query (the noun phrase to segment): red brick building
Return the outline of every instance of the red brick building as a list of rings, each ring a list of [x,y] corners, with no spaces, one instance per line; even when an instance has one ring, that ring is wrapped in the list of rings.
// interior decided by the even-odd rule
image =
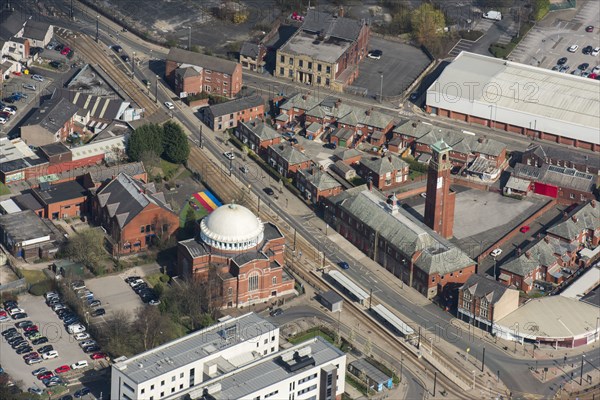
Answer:
[[[211,56],[172,47],[167,55],[165,71],[166,80],[170,83],[177,94],[184,92],[188,94],[195,94],[204,92],[225,97],[234,98],[238,94],[242,87],[242,68],[241,64]]]
[[[396,188],[407,182],[409,174],[409,165],[398,157],[390,155],[381,157],[372,155],[368,155],[361,158],[357,167],[357,173],[366,181],[370,181],[374,187],[380,190],[388,190]]]
[[[360,137],[358,142],[365,140],[374,145],[382,145],[386,140],[386,136],[392,129],[394,125],[394,118],[390,115],[386,114],[370,109],[362,109],[355,108],[350,112],[343,117],[337,120],[337,127],[354,129]]]
[[[259,119],[255,119],[247,122],[239,122],[235,131],[235,134],[238,139],[254,152],[258,154],[262,157],[266,156],[268,147],[274,145],[281,143],[282,137],[277,131]]]
[[[433,156],[430,161],[428,171],[424,220],[426,225],[439,234],[446,238],[453,237],[453,232],[455,201],[455,192],[451,191],[450,186],[450,172],[452,168],[452,164],[449,157],[449,152],[453,149],[442,140],[432,145]]]
[[[178,242],[178,274],[205,283],[215,283],[218,289],[216,294],[224,308],[240,307],[258,303],[263,303],[294,292],[294,279],[284,270],[285,238],[274,224],[264,223],[245,207],[235,204],[228,204],[220,207],[200,221],[200,234],[198,238]]]
[[[40,216],[52,220],[81,217],[86,211],[86,204],[88,193],[87,189],[79,183],[75,181],[69,181],[57,184],[43,183],[38,188],[34,188],[31,192],[36,199],[43,207],[43,215]]]
[[[95,223],[104,227],[108,235],[113,254],[125,254],[139,252],[148,248],[155,239],[165,239],[172,235],[179,227],[179,217],[172,210],[166,202],[163,193],[156,192],[153,184],[146,184],[120,172],[116,177],[98,190],[92,200],[92,216]]]
[[[253,95],[236,99],[207,107],[202,110],[203,114],[202,116],[205,123],[214,131],[222,131],[229,129],[236,128],[239,122],[248,122],[258,119],[263,120],[265,113],[265,106],[263,98],[258,95]]]
[[[39,147],[44,145],[61,141],[65,141],[68,136],[74,132],[75,124],[75,117],[80,108],[63,98],[45,101],[29,119],[20,127],[21,137],[29,146]]]
[[[313,164],[312,160],[297,148],[286,141],[279,144],[269,146],[267,150],[267,161],[279,174],[286,178],[295,178],[298,170],[305,169],[309,167]]]
[[[315,166],[297,172],[296,186],[300,191],[304,198],[315,204],[320,204],[324,198],[336,195],[342,192],[343,188],[341,184],[327,172]]]
[[[414,288],[430,299],[436,297],[449,284],[463,284],[476,270],[476,263],[457,247],[433,231],[401,207],[393,196],[387,198],[378,191],[370,191],[365,184],[348,190],[324,200],[324,218],[329,225],[360,250],[406,284]]]

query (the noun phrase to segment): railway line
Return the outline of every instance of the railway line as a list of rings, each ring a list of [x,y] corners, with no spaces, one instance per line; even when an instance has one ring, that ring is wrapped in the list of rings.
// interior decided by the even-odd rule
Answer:
[[[144,94],[143,89],[137,82],[116,66],[109,56],[106,53],[106,48],[97,43],[90,37],[82,32],[76,35],[70,34],[64,34],[60,37],[70,47],[79,52],[82,58],[102,69],[102,71],[112,78],[119,88],[141,108],[144,110],[144,118],[157,122],[161,122],[167,119],[167,115],[157,104]]]
[[[243,205],[250,209],[264,221],[276,224],[288,240],[287,264],[294,274],[300,277],[318,291],[325,291],[331,288],[313,272],[321,265],[320,255],[316,250],[302,235],[295,233],[291,227],[270,212],[264,203],[260,207],[250,189],[243,189],[238,186],[229,175],[228,169],[208,157],[203,151],[193,145],[187,167],[193,172],[199,173],[203,180],[225,203],[234,201]],[[397,358],[404,351],[404,357],[407,362],[410,358],[421,370],[435,370],[429,365],[425,367],[415,354],[398,341],[393,334],[385,330],[385,334],[378,331],[373,333],[385,342],[387,351],[394,352]],[[474,397],[466,393],[444,375],[438,374],[438,388],[444,387],[447,392],[452,394],[452,399],[473,399]],[[374,322],[353,302],[349,301],[350,308],[345,308],[365,326],[373,326]],[[487,392],[488,388],[476,382],[476,387]],[[296,259],[297,254],[304,254],[304,259]],[[295,250],[294,244],[290,242],[295,235]],[[463,380],[469,377],[462,376]]]

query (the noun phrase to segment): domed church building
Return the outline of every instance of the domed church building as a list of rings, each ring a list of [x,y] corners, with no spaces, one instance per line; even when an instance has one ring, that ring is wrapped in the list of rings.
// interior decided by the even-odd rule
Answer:
[[[201,220],[199,224],[200,231],[196,238],[185,240],[178,243],[178,272],[181,276],[190,277],[205,282],[212,279],[219,283],[220,289],[218,296],[223,299],[222,307],[227,308],[245,306],[256,303],[266,302],[279,296],[294,293],[294,279],[283,268],[284,263],[285,239],[276,225],[263,222],[247,208],[237,204],[227,204],[218,208]]]

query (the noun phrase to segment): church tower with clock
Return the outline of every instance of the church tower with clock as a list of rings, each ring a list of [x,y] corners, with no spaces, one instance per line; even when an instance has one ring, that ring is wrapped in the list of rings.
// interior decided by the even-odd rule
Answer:
[[[433,154],[429,164],[427,180],[425,206],[425,213],[424,217],[426,225],[445,238],[453,237],[454,207],[455,209],[455,192],[451,191],[450,186],[450,172],[452,168],[452,164],[450,160],[450,152],[452,148],[442,140],[440,140],[431,146]]]

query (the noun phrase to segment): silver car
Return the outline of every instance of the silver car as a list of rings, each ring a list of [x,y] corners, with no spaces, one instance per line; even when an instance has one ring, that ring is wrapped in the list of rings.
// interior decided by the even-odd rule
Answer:
[[[31,84],[23,84],[23,88],[34,91],[36,90],[36,86]]]

